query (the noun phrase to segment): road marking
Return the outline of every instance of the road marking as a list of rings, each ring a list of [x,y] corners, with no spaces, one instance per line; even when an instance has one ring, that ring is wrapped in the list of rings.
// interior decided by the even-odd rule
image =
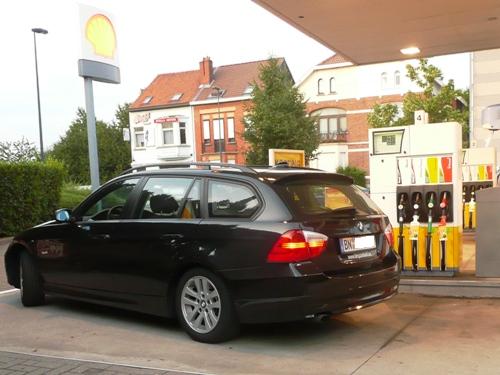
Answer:
[[[54,359],[67,360],[82,362],[93,363],[126,367],[133,368],[150,370],[154,370],[172,372],[177,372],[186,374],[201,375],[214,375],[210,373],[188,371],[176,369],[161,368],[133,365],[116,362],[112,362],[95,360],[81,359],[72,357],[56,356],[43,354],[33,353],[18,351],[6,350],[0,349],[1,352],[17,354]]]
[[[14,292],[19,291],[19,289],[17,289],[13,288],[13,289],[6,290],[4,291],[0,291],[0,295],[13,293]]]

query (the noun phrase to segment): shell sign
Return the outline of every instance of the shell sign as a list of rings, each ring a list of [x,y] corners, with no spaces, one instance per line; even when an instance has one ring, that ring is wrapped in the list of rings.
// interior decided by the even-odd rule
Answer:
[[[87,60],[91,60],[113,65],[118,67],[117,39],[115,29],[113,25],[112,17],[109,13],[84,5],[80,5],[80,20],[82,40],[82,59]]]

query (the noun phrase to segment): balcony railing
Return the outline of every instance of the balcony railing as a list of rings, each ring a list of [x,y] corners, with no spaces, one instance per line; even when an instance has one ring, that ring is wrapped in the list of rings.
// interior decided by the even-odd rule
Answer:
[[[320,143],[337,142],[346,142],[347,140],[347,136],[348,132],[346,131],[341,131],[337,132],[320,133]]]

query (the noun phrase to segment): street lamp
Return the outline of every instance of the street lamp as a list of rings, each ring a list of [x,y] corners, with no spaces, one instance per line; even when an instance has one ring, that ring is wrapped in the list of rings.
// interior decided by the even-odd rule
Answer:
[[[42,126],[41,113],[40,100],[39,85],[38,74],[37,57],[36,38],[36,34],[47,34],[48,32],[47,30],[40,28],[34,28],[32,29],[34,40],[35,65],[36,77],[37,96],[38,108],[39,131],[40,141],[40,152],[42,162],[44,159],[43,143]]]
[[[213,89],[217,96],[218,118],[219,130],[219,151],[220,163],[222,163],[223,162],[222,157],[222,142],[224,142],[222,138],[221,124],[220,107],[220,97],[223,92],[223,90],[219,87],[214,85]]]

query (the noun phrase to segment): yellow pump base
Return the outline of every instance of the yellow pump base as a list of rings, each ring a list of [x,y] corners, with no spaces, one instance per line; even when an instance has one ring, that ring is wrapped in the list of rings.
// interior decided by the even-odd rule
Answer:
[[[445,242],[446,244],[445,264],[447,273],[452,272],[457,272],[461,263],[462,235],[462,228],[447,226],[446,230],[447,238]],[[431,241],[431,270],[437,273],[441,272],[444,274],[441,270],[441,242],[439,237],[437,224],[433,226]],[[418,271],[414,275],[418,275],[419,271],[428,271],[426,267],[426,246],[427,226],[421,225],[419,229],[418,239],[417,264]],[[404,240],[403,267],[403,271],[413,271],[412,256],[412,244],[409,238],[409,225],[404,224],[403,233]],[[394,228],[395,248],[397,252],[399,245],[399,228]]]

